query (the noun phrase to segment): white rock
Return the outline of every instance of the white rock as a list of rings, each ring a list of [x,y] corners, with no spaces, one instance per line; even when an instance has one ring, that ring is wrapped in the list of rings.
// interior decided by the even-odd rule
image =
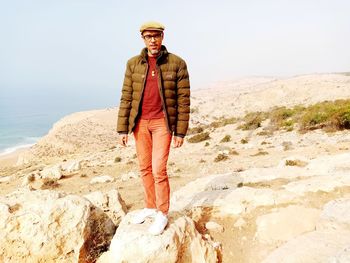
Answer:
[[[205,224],[206,229],[220,232],[224,232],[224,227],[217,223],[213,221],[210,221]]]
[[[337,252],[337,254],[331,257],[328,261],[330,263],[349,263],[350,261],[350,246],[348,246],[343,249]]]
[[[36,179],[34,174],[28,174],[24,176],[21,186],[23,186],[24,187],[29,185]]]
[[[338,199],[328,202],[323,208],[323,210],[320,217],[321,219],[318,225],[317,226],[318,229],[340,229],[342,228],[350,230],[350,198],[340,198],[342,199]]]
[[[163,263],[182,262],[205,263],[217,262],[217,251],[211,246],[209,242],[205,241],[195,228],[193,221],[187,217],[181,217],[173,221],[171,218],[170,222],[162,235],[154,236],[148,233],[147,230],[151,223],[148,221],[139,225],[134,225],[130,223],[131,218],[135,213],[133,212],[128,214],[124,217],[117,230],[110,245],[110,249],[107,253],[103,254],[97,262],[100,263],[111,263],[126,262],[141,263],[152,262]]]
[[[310,263],[331,262],[335,262],[330,260],[336,256],[350,243],[350,231],[312,231],[314,232],[307,233],[292,239],[274,251],[261,262],[266,263],[274,263],[278,262],[285,263]],[[334,261],[338,263],[343,261]]]
[[[104,176],[97,176],[93,178],[90,180],[90,184],[102,183],[113,182],[114,180],[114,178],[110,176],[106,175],[102,175]]]
[[[223,175],[214,175],[201,178],[189,183],[172,194],[170,207],[171,211],[177,211],[190,210],[196,208],[211,207],[215,207],[215,213],[220,216],[227,216],[238,215],[244,212],[248,212],[253,210],[257,207],[287,203],[292,199],[296,198],[297,195],[287,191],[247,187],[244,186],[236,189],[218,190],[214,187],[212,187],[213,183]]]
[[[234,227],[238,228],[242,228],[246,223],[246,221],[241,217],[234,223]]]
[[[297,194],[301,196],[307,192],[318,192],[316,191],[332,192],[335,188],[345,186],[350,186],[350,176],[347,174],[332,174],[334,175],[329,175],[315,176],[302,180],[295,181],[283,186],[287,191]]]
[[[11,180],[11,176],[6,176],[4,177],[0,177],[0,183],[10,182],[9,181]]]
[[[86,198],[96,206],[100,208],[111,218],[114,223],[114,224],[118,225],[123,217],[125,216],[127,210],[126,206],[119,193],[117,190],[110,190],[109,192],[105,193],[100,192],[98,191],[90,193],[83,196]]]
[[[350,162],[349,164],[350,157],[350,153],[342,153],[344,154],[339,154],[328,156],[323,156],[315,159],[310,162],[306,167],[306,169],[311,171],[315,174],[320,175],[328,175],[336,173],[347,173],[347,175],[350,171]]]
[[[260,216],[256,220],[257,229],[256,236],[259,241],[266,244],[273,244],[271,243],[286,241],[299,235],[307,232],[315,230],[317,220],[319,219],[320,210],[298,206],[293,205],[285,208],[281,208],[274,212]]]
[[[131,171],[131,172],[124,174],[121,176],[121,179],[124,183],[124,181],[128,181],[129,179],[138,178],[139,178],[139,174],[135,172]]]
[[[59,165],[54,165],[56,166],[46,167],[40,173],[42,178],[54,179],[58,180],[62,178],[61,166]]]
[[[87,200],[81,197],[48,190],[42,190],[30,191],[21,189],[4,197],[0,197],[0,258],[2,262],[9,262],[8,259],[12,262],[93,262],[100,252],[101,248],[108,245],[115,231],[115,227],[112,221],[99,209],[95,207]]]
[[[81,168],[81,161],[79,160],[72,160],[74,161],[65,162],[61,164],[62,170],[68,173],[73,173],[79,171]]]

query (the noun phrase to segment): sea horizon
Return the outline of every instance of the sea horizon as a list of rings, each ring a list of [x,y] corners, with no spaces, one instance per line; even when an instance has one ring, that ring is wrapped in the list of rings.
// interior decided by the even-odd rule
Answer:
[[[108,94],[104,97],[92,96],[88,98],[77,98],[72,96],[67,100],[67,94],[39,94],[35,93],[22,95],[12,94],[0,94],[0,157],[14,152],[20,149],[29,147],[38,142],[41,138],[47,134],[54,124],[64,117],[70,114],[81,111],[85,111],[115,107],[119,102],[118,96],[111,98],[106,98]],[[115,102],[113,106],[113,101]]]

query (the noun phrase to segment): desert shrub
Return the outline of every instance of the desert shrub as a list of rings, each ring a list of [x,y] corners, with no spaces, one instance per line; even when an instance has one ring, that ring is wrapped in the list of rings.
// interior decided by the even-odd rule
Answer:
[[[232,155],[239,155],[239,154],[236,150],[232,148],[232,149],[229,150],[229,154]]]
[[[229,118],[223,117],[221,117],[217,120],[212,122],[209,126],[209,127],[216,128],[222,127],[227,125],[236,123],[237,122],[237,118],[233,117]]]
[[[42,180],[42,184],[40,188],[41,189],[43,190],[48,189],[53,189],[58,187],[59,185],[58,180],[56,179],[49,178],[45,178]]]
[[[304,115],[302,116],[300,125],[302,131],[312,130],[316,129],[321,128],[331,131],[345,129],[350,129],[350,100],[337,100],[333,102],[327,101],[315,104],[307,108]]]
[[[260,136],[269,136],[273,135],[273,132],[269,130],[265,130],[258,132],[257,135]]]
[[[307,163],[303,161],[299,160],[286,160],[285,163],[286,166],[294,166],[303,167],[307,165]]]
[[[122,161],[122,158],[118,156],[116,158],[115,156],[114,162],[117,163]]]
[[[210,145],[209,141],[208,143],[207,141],[204,146],[206,147]]]
[[[204,127],[202,126],[194,126],[196,127],[189,128],[187,134],[189,135],[201,133],[204,131]]]
[[[238,128],[244,130],[253,130],[258,128],[262,126],[261,125],[262,121],[266,120],[268,116],[267,113],[263,112],[252,112],[247,114],[246,114],[244,118],[243,119],[244,123],[239,126]]]
[[[269,153],[268,152],[259,150],[256,154],[251,155],[252,157],[259,156],[268,155]]]
[[[243,138],[240,140],[241,144],[247,144],[248,142],[248,140],[244,138]]]
[[[190,112],[191,113],[198,113],[199,111],[198,107],[191,107]]]
[[[188,142],[191,143],[196,143],[201,142],[207,140],[209,140],[210,139],[209,132],[203,132],[198,134],[197,134],[188,139]]]
[[[227,160],[228,158],[229,157],[225,154],[221,153],[219,154],[215,157],[214,162],[218,162]]]
[[[222,143],[226,142],[230,142],[231,140],[231,136],[229,135],[225,135],[221,140],[220,142]]]

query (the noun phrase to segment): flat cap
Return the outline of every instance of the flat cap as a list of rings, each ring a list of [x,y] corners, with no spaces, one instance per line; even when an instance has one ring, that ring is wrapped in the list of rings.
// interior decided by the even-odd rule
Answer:
[[[164,31],[165,27],[161,23],[154,21],[151,21],[147,22],[141,25],[140,30],[141,33],[146,30],[147,30]]]

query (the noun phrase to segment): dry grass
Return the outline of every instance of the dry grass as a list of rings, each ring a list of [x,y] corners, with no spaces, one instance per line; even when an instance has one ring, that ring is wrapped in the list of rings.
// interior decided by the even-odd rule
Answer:
[[[203,141],[208,140],[210,139],[209,132],[202,132],[204,133],[200,133],[195,135],[188,139],[188,142],[191,143],[198,143]]]
[[[219,154],[215,157],[214,162],[218,162],[227,160],[228,159],[230,158],[225,154],[221,153]]]
[[[241,144],[247,144],[248,143],[248,139],[243,138],[240,140]]]
[[[234,124],[237,122],[237,118],[233,117],[229,118],[224,117],[220,117],[219,119],[213,122],[209,125],[209,127],[216,128],[223,127],[227,125]]]
[[[259,156],[268,155],[269,153],[265,151],[259,150],[258,152],[250,156],[254,157]]]
[[[230,135],[226,135],[221,139],[220,143],[230,142],[231,140],[231,136]]]
[[[293,166],[304,167],[308,164],[306,162],[299,160],[286,160],[285,163],[286,166]]]
[[[42,184],[40,188],[41,189],[43,190],[48,189],[53,189],[57,188],[60,184],[59,184],[57,179],[48,178],[44,178],[43,180],[42,178]]]

